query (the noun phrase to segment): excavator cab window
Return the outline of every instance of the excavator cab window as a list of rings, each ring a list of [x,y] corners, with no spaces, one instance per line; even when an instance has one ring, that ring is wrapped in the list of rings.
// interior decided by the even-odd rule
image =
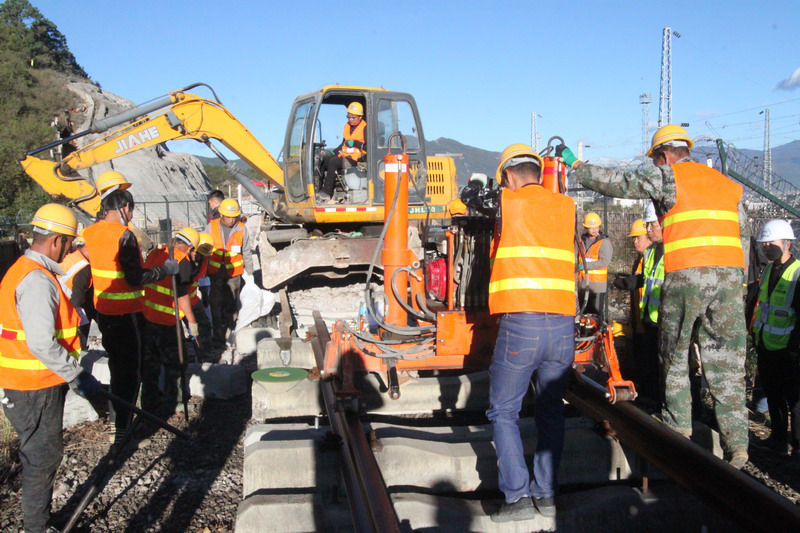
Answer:
[[[409,202],[414,205],[422,202],[421,194],[425,195],[425,155],[424,148],[421,144],[422,133],[419,126],[418,118],[413,101],[403,98],[408,95],[396,94],[378,99],[376,119],[377,150],[380,156],[375,161],[376,174],[382,178],[374,181],[374,202],[384,202],[384,189],[382,180],[384,163],[383,156],[386,152],[389,137],[395,132],[401,132],[406,137],[406,148],[411,164],[411,168],[409,184]],[[399,151],[401,147],[401,142],[398,136],[392,140],[391,149]]]
[[[302,201],[306,196],[307,186],[313,178],[313,174],[308,155],[313,146],[308,141],[314,113],[315,104],[312,100],[297,103],[290,118],[288,143],[284,150],[285,182],[287,193],[290,199],[296,201]]]

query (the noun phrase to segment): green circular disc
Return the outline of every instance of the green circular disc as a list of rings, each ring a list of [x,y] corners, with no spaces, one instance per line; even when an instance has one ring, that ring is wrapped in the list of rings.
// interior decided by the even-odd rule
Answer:
[[[293,367],[274,367],[270,368],[260,369],[251,374],[253,381],[270,382],[288,382],[299,381],[307,378],[309,371],[305,369]]]

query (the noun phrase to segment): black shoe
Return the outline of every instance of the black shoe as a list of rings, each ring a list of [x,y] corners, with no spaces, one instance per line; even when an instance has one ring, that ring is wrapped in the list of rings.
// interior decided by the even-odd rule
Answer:
[[[556,516],[556,509],[555,505],[554,498],[534,498],[534,504],[536,509],[541,515],[546,517],[551,518]]]
[[[490,515],[490,519],[494,522],[505,522],[527,520],[534,519],[536,514],[531,497],[524,497],[512,504],[504,503],[498,511]]]
[[[780,455],[789,455],[789,446],[787,441],[774,438],[771,436],[766,439],[761,441],[755,441],[754,444],[758,447],[764,448],[779,454]]]

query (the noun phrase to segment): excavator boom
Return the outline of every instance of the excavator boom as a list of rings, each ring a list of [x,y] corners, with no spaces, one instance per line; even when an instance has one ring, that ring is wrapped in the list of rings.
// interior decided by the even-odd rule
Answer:
[[[218,140],[258,172],[267,181],[281,191],[284,185],[282,169],[269,152],[238,119],[218,102],[205,99],[191,93],[174,91],[167,98],[129,110],[99,122],[91,129],[61,141],[61,143],[89,133],[97,133],[131,120],[137,121],[120,127],[66,156],[60,164],[37,158],[34,154],[60,143],[55,143],[29,152],[21,161],[22,168],[49,193],[62,195],[71,199],[71,203],[92,214],[99,210],[99,199],[93,186],[76,172],[144,148],[173,140],[192,139],[208,144],[211,139]]]

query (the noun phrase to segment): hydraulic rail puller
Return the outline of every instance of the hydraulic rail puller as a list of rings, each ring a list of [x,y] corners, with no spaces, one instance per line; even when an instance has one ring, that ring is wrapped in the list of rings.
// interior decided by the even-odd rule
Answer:
[[[343,384],[337,393],[342,399],[360,397],[353,378],[356,372],[377,372],[385,374],[389,397],[397,400],[400,396],[398,371],[417,371],[455,369],[488,369],[497,333],[497,319],[488,314],[488,288],[492,234],[494,220],[485,216],[453,216],[452,225],[446,229],[440,248],[423,251],[422,261],[408,246],[408,207],[409,175],[416,171],[407,158],[405,136],[395,132],[389,139],[383,170],[386,203],[385,222],[368,271],[365,298],[369,318],[376,326],[373,332],[364,318],[354,327],[341,320],[334,324],[325,352],[323,375],[337,375]],[[606,389],[609,401],[632,400],[636,395],[634,385],[620,376],[611,330],[600,317],[579,314],[576,320],[576,367],[594,365],[609,373]],[[562,159],[550,155],[550,144],[544,152],[543,185],[556,192],[566,193],[566,169]],[[370,283],[380,250],[384,274],[385,314],[381,317]]]
[[[433,257],[425,269],[408,244],[408,215],[409,173],[416,170],[410,165],[406,150],[406,138],[397,131],[389,138],[383,169],[386,205],[384,224],[368,273],[365,297],[369,314],[378,327],[373,334],[364,324],[354,329],[342,320],[334,324],[326,351],[323,373],[340,375],[343,384],[339,396],[359,396],[353,381],[354,372],[385,372],[390,398],[400,398],[398,371],[474,368],[487,368],[496,334],[496,324],[486,310],[470,312],[456,302],[456,281],[455,265],[453,248],[458,240],[459,228],[451,228],[446,231],[447,259]],[[377,312],[370,281],[380,250],[382,254],[385,300],[385,313],[383,317]],[[426,269],[428,278],[435,278],[434,286],[428,281],[428,296],[438,295],[442,301],[427,300],[425,284]]]

